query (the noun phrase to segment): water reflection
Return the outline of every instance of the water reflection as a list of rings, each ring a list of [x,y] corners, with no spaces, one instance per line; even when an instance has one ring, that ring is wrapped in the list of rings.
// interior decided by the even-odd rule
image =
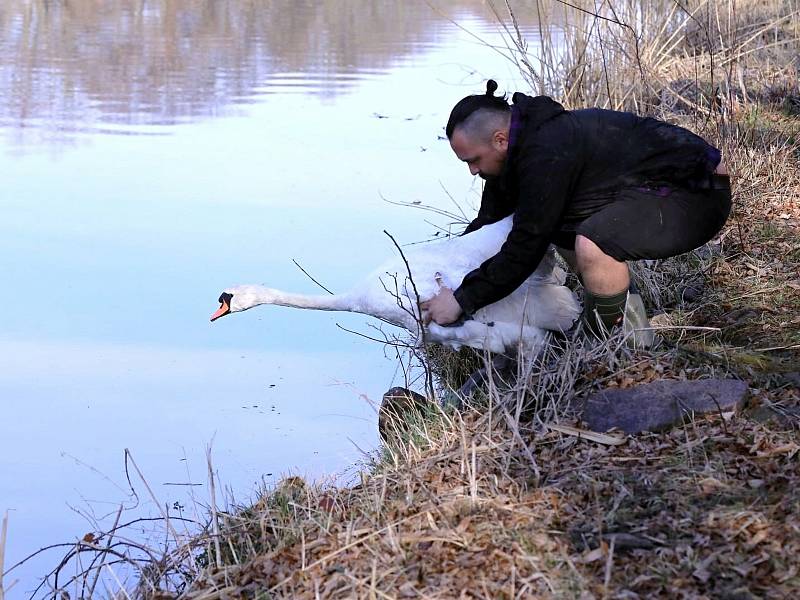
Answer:
[[[104,0],[19,0],[0,7],[0,89],[4,90],[0,113],[0,126],[16,128],[19,134],[30,127],[50,129],[54,137],[84,130],[89,123],[106,133],[154,133],[131,128],[109,127],[102,123],[170,125],[199,117],[210,117],[230,110],[232,105],[252,102],[265,93],[315,94],[331,99],[362,80],[379,75],[409,56],[435,49],[450,18],[463,19],[470,15],[488,16],[488,8],[479,0],[459,0],[439,10],[421,0],[410,2],[363,0],[298,1],[294,0]]]

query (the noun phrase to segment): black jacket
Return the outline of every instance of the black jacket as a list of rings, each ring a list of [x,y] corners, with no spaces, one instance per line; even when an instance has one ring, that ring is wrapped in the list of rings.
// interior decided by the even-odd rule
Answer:
[[[688,187],[715,169],[721,153],[698,136],[683,128],[629,113],[599,109],[567,110],[546,96],[530,97],[516,92],[513,97],[511,136],[507,159],[501,176],[486,181],[477,218],[466,228],[466,233],[514,214],[512,229],[499,252],[465,277],[455,296],[465,313],[469,314],[510,294],[536,269],[556,231],[574,231],[577,224],[611,202],[620,189],[640,185],[665,184]]]

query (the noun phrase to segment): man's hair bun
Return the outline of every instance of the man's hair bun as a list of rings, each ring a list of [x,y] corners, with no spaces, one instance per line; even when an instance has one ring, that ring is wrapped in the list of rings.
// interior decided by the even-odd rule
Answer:
[[[486,109],[493,111],[506,113],[510,111],[510,107],[506,100],[506,96],[495,96],[494,94],[498,87],[497,81],[490,79],[486,82],[486,93],[467,96],[457,103],[453,109],[445,129],[448,139],[452,138],[452,134],[457,127],[467,119],[476,111]]]

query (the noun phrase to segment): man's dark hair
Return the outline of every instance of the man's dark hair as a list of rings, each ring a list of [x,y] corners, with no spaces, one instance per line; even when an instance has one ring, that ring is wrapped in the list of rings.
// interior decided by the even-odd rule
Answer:
[[[492,121],[497,121],[499,116],[505,119],[511,110],[506,100],[506,96],[494,96],[494,92],[498,89],[498,84],[492,79],[487,81],[485,94],[467,96],[458,102],[452,110],[446,128],[447,139],[451,139],[456,127],[467,127],[469,135],[479,134],[482,138],[488,125],[493,125]],[[486,135],[491,135],[491,131]]]

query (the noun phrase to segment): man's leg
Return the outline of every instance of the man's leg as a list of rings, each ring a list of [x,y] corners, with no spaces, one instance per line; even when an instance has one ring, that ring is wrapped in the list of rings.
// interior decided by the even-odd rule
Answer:
[[[593,242],[585,236],[577,235],[575,249],[577,266],[584,284],[584,312],[582,318],[585,327],[597,337],[601,337],[615,326],[622,325],[623,329],[629,336],[629,344],[635,347],[648,347],[652,345],[653,339],[642,300],[631,280],[628,266],[625,261],[620,261],[606,254]]]
[[[715,177],[709,183],[709,188],[695,191],[675,188],[664,194],[661,190],[629,189],[620,192],[617,200],[579,224],[575,243],[578,265],[582,273],[586,295],[584,317],[588,327],[603,329],[622,320],[624,331],[634,331],[634,344],[647,346],[647,336],[636,331],[649,327],[641,298],[630,282],[626,261],[664,258],[692,250],[711,239],[723,225],[731,208],[731,194],[726,178]]]
[[[626,262],[617,260],[606,254],[593,242],[583,235],[576,235],[575,253],[577,268],[583,280],[584,287],[592,293],[606,295],[616,294],[627,290],[630,282],[628,267]]]

